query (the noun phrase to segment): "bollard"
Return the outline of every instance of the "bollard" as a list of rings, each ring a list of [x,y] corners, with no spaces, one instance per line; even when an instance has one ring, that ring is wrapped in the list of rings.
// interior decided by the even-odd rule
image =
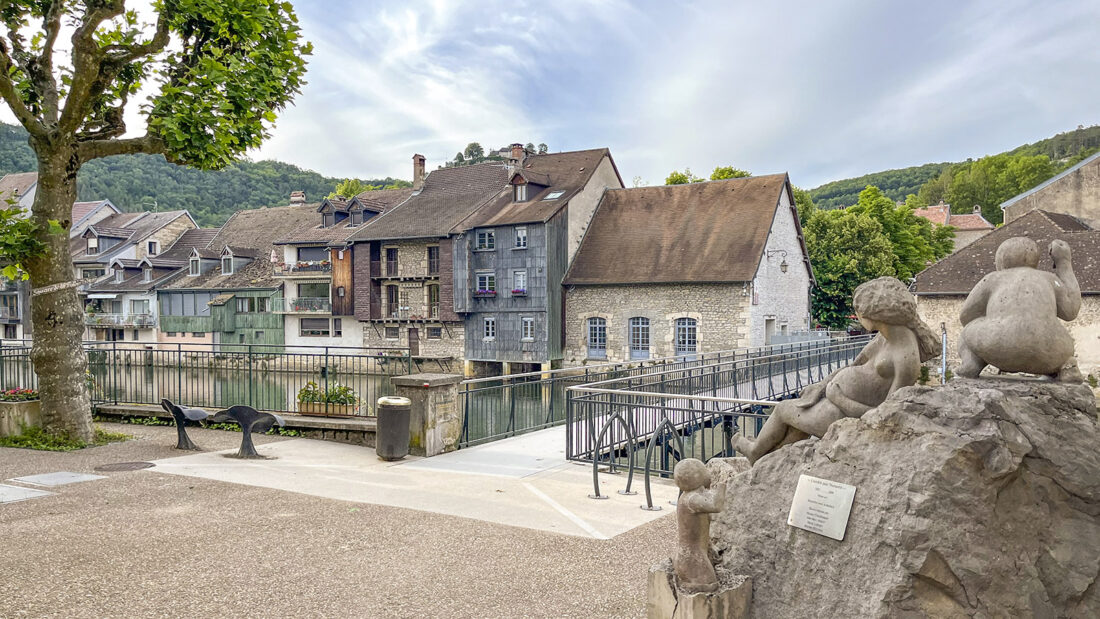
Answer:
[[[386,461],[394,461],[402,459],[410,453],[410,424],[411,402],[408,398],[389,396],[379,398],[377,402],[376,453],[379,458]]]

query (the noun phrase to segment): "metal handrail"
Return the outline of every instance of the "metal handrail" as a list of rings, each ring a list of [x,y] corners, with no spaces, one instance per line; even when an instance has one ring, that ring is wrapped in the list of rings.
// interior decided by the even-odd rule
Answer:
[[[686,399],[712,402],[736,404],[745,404],[765,406],[773,406],[779,404],[779,401],[721,397],[689,394],[676,394],[652,392],[644,392],[625,390],[593,388],[586,385],[567,387],[567,391],[574,391],[586,393],[637,396],[650,397],[660,399]]]
[[[507,380],[537,376],[552,376],[569,372],[576,374],[582,374],[603,368],[612,368],[636,364],[640,367],[645,367],[647,363],[652,367],[670,361],[688,362],[687,355],[674,355],[664,357],[642,360],[611,362],[600,364],[530,372],[464,380],[462,385]],[[827,350],[827,346],[816,345],[811,341],[763,346],[751,348],[731,349],[706,353],[695,353],[696,361],[703,361],[710,356],[737,355],[742,359],[749,358],[753,351],[761,351],[774,348],[799,346],[805,344],[810,345],[801,350]],[[872,339],[874,335],[862,335],[844,338],[828,346],[837,346],[846,344],[867,343]],[[798,352],[795,348],[789,352]],[[757,359],[765,357],[751,357]],[[696,368],[705,366],[692,366]]]

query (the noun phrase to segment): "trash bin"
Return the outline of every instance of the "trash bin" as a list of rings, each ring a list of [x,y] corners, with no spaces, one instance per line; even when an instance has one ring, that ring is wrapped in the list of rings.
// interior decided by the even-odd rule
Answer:
[[[376,453],[380,459],[388,461],[400,460],[409,454],[411,401],[407,398],[401,397],[388,396],[379,398],[377,402]]]

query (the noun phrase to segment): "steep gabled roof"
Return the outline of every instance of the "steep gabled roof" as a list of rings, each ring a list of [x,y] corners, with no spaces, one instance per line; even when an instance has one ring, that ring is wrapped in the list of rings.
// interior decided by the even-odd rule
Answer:
[[[71,220],[74,227],[100,208],[106,206],[115,214],[121,213],[121,210],[108,200],[104,199],[103,200],[91,201],[74,202],[72,207]]]
[[[292,244],[343,244],[347,239],[373,220],[373,216],[368,222],[352,225],[349,218],[333,226],[324,227],[319,223],[312,227],[296,231],[276,241],[279,245]],[[383,212],[401,203],[413,193],[411,188],[386,190],[374,190],[361,193],[345,204],[344,210],[349,211],[361,208],[365,211],[373,214]]]
[[[4,175],[0,180],[0,208],[7,208],[6,200],[9,198],[16,200],[26,194],[28,190],[36,184],[38,176],[37,172],[26,172],[22,173],[15,173]]]
[[[997,248],[1007,239],[1020,236],[1029,237],[1039,244],[1041,254],[1040,269],[1052,271],[1052,262],[1047,249],[1051,240],[1064,239],[1071,247],[1073,268],[1083,292],[1100,294],[1100,231],[1094,230],[1072,216],[1039,210],[1033,210],[998,228],[929,267],[917,275],[913,290],[918,295],[945,295],[960,296],[968,294],[983,276],[995,269],[994,260]]]
[[[268,208],[241,210],[233,214],[205,248],[197,250],[202,257],[218,258],[228,245],[237,257],[250,255],[254,257],[252,261],[228,275],[222,273],[220,262],[204,275],[176,277],[162,289],[211,289],[276,288],[281,284],[274,277],[270,255],[276,251],[275,241],[297,230],[309,227],[316,223],[318,203]]]
[[[507,170],[505,164],[498,162],[487,162],[472,165],[438,169],[428,174],[419,193],[413,193],[408,199],[371,220],[349,238],[349,242],[411,238],[446,237],[454,227],[490,200],[503,194],[507,183]]]
[[[567,285],[611,284],[745,282],[753,280],[769,236],[782,193],[788,185],[787,174],[769,175],[680,185],[606,190],[563,282]]]
[[[602,161],[607,158],[615,168],[608,148],[526,156],[521,171],[515,173],[537,179],[528,192],[527,201],[514,202],[512,191],[506,191],[485,205],[455,228],[456,232],[482,227],[541,222],[547,221],[563,209],[572,197],[583,190]],[[563,192],[554,199],[545,199],[557,192]]]

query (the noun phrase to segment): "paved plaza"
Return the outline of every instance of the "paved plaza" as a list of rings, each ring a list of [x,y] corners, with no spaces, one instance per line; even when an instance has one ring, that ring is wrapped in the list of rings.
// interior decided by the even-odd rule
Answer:
[[[136,440],[66,454],[0,448],[0,484],[25,489],[26,500],[0,504],[0,617],[224,616],[237,615],[316,617],[634,617],[643,615],[645,578],[648,566],[671,554],[676,532],[671,508],[654,513],[639,509],[644,497],[619,495],[625,475],[600,475],[605,501],[590,500],[592,469],[565,462],[559,428],[433,458],[384,463],[370,449],[304,439],[257,436],[258,452],[272,459],[246,462],[223,457],[235,450],[240,434],[198,429],[188,431],[205,452],[180,456],[173,428],[104,424],[107,429],[135,434]],[[58,472],[103,476],[49,487],[10,479]],[[152,469],[109,473],[95,468],[121,462],[153,462]],[[654,483],[654,501],[667,505],[676,490],[664,483]]]

